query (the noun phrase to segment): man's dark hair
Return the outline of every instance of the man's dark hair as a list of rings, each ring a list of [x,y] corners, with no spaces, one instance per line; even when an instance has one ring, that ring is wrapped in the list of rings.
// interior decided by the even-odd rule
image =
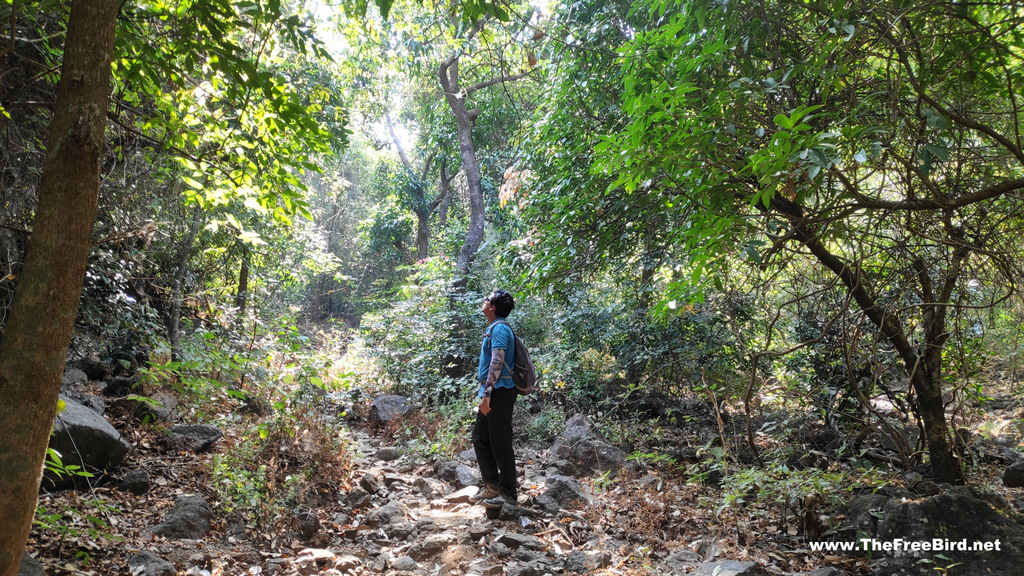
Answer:
[[[495,312],[498,317],[507,317],[510,312],[514,309],[515,305],[514,299],[510,293],[502,289],[495,289],[486,299],[493,304],[495,308]]]

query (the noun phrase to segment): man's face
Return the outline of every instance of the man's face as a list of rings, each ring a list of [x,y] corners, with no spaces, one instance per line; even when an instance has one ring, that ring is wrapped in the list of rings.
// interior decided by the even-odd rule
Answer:
[[[494,306],[491,302],[489,298],[485,298],[482,303],[481,310],[484,314],[484,315],[489,317],[489,312],[492,313],[494,312]]]

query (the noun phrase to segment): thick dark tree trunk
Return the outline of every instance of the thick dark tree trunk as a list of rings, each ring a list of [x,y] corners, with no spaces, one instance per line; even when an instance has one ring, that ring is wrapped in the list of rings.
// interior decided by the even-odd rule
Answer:
[[[44,457],[56,409],[62,373],[75,318],[88,259],[99,191],[99,169],[103,151],[116,17],[120,3],[116,0],[77,0],[71,7],[63,62],[48,142],[48,151],[39,188],[39,202],[26,261],[0,347],[0,576],[14,576],[18,571],[36,507]]]
[[[180,326],[182,302],[183,298],[182,291],[182,286],[188,266],[188,260],[202,221],[202,210],[201,205],[197,203],[194,210],[192,223],[188,235],[179,250],[177,269],[173,280],[171,310],[168,327],[168,339],[170,344],[172,361],[180,361]]]
[[[855,264],[839,258],[820,242],[810,225],[805,221],[802,208],[796,204],[777,195],[771,202],[771,207],[789,219],[793,227],[792,237],[808,248],[815,258],[833,272],[842,282],[861,310],[891,344],[903,362],[917,400],[919,413],[924,425],[930,461],[934,473],[942,482],[963,483],[963,470],[952,449],[942,396],[941,352],[948,336],[945,332],[945,309],[959,276],[962,263],[967,253],[963,248],[955,251],[940,294],[934,294],[927,271],[918,263],[922,302],[922,323],[925,333],[925,346],[920,354],[914,349],[897,313],[881,304],[868,288],[868,279]]]

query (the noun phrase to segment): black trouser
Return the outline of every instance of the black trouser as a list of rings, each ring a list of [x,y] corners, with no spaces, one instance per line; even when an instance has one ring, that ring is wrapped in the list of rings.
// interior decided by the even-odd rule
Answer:
[[[473,428],[471,437],[483,481],[498,486],[502,494],[511,497],[517,496],[517,477],[513,441],[512,418],[514,404],[518,394],[515,388],[495,388],[492,393],[490,403],[490,411],[486,416],[478,412]]]

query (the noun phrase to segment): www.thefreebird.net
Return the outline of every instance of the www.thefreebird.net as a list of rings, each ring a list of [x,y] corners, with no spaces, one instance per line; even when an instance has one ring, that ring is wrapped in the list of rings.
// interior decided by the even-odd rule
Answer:
[[[956,551],[967,552],[982,552],[1001,551],[1001,540],[981,541],[964,539],[956,540],[937,538],[926,540],[910,540],[898,538],[891,540],[879,540],[872,538],[863,538],[853,541],[809,542],[812,551],[821,552],[851,552],[855,551],[876,552],[880,551],[889,552],[952,552]]]

